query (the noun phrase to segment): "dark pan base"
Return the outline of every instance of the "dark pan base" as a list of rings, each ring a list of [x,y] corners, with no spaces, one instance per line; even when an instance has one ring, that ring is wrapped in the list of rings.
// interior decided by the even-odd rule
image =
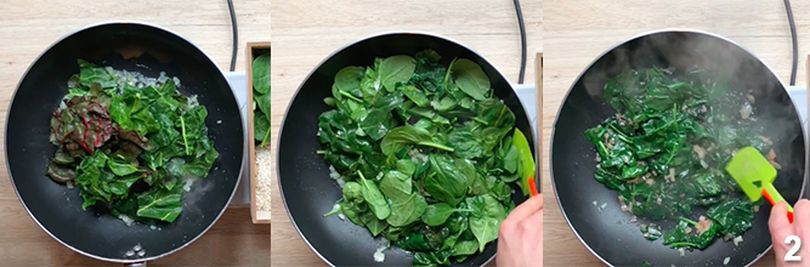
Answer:
[[[199,50],[187,41],[173,34],[151,26],[128,23],[116,23],[90,27],[61,40],[34,62],[21,82],[11,104],[6,132],[6,154],[11,177],[22,202],[37,222],[50,234],[64,244],[88,256],[111,261],[128,262],[160,257],[184,246],[199,236],[212,225],[227,205],[235,189],[241,170],[244,137],[239,110],[230,88],[219,69]],[[162,70],[169,76],[177,76],[182,82],[182,94],[197,94],[200,103],[206,106],[209,112],[206,123],[211,137],[220,155],[209,176],[194,183],[190,191],[184,194],[183,212],[175,223],[158,225],[162,230],[153,230],[142,224],[126,226],[124,222],[109,215],[101,215],[92,210],[82,211],[78,188],[69,189],[45,176],[47,166],[56,147],[48,142],[50,116],[67,92],[66,83],[70,76],[79,72],[78,58],[120,69],[137,71],[150,76],[158,76]],[[146,255],[137,259],[125,257],[124,253],[132,248],[138,243],[146,250]],[[144,51],[140,57],[126,60],[120,56],[135,51]]]
[[[778,118],[772,121],[778,158],[784,168],[780,171],[775,185],[789,202],[794,203],[801,195],[805,174],[805,145],[801,123],[794,107],[782,84],[764,64],[748,52],[727,40],[701,33],[691,32],[659,32],[639,37],[622,44],[603,55],[580,76],[564,101],[554,126],[552,138],[551,162],[553,181],[559,204],[571,227],[585,245],[606,263],[617,266],[630,265],[640,265],[645,262],[657,265],[721,266],[725,257],[730,257],[729,266],[741,266],[750,264],[771,247],[767,223],[770,207],[766,202],[756,215],[752,228],[743,235],[744,241],[736,247],[730,242],[717,241],[702,251],[687,251],[683,257],[678,251],[664,246],[661,240],[650,242],[643,238],[636,224],[628,223],[633,215],[620,211],[616,192],[608,189],[593,178],[595,167],[595,151],[584,135],[585,130],[596,125],[615,112],[602,100],[602,86],[607,78],[629,67],[672,66],[683,68],[695,64],[708,68],[722,67],[729,70],[728,74],[736,79],[733,87],[746,90],[753,88],[759,116]],[[592,204],[595,200],[598,205],[608,204],[602,213]],[[730,68],[731,64],[737,64],[738,68]]]
[[[303,83],[288,108],[279,136],[278,165],[280,189],[289,215],[300,234],[325,261],[335,266],[358,265],[410,265],[412,257],[401,249],[387,250],[384,263],[373,262],[373,252],[386,243],[383,238],[373,239],[368,231],[347,221],[340,220],[337,216],[323,217],[342,196],[338,185],[330,178],[328,163],[314,152],[321,147],[316,135],[318,116],[329,108],[323,102],[324,97],[331,96],[331,88],[335,75],[341,68],[351,65],[364,66],[371,65],[375,57],[385,57],[398,54],[413,54],[428,48],[437,50],[446,66],[455,57],[468,58],[478,63],[488,75],[495,93],[515,114],[517,127],[525,133],[535,133],[516,95],[506,79],[478,54],[455,42],[431,35],[410,33],[395,33],[372,37],[353,44],[337,52],[321,64]],[[497,247],[491,243],[486,247],[484,252],[463,262],[461,266],[480,266],[492,259]],[[518,193],[513,195],[516,204],[522,202],[525,198]],[[533,149],[535,140],[531,137],[529,141]]]

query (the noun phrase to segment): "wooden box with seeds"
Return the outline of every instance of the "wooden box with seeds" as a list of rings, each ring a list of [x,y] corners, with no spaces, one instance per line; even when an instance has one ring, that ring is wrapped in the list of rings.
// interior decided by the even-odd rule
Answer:
[[[253,42],[247,44],[247,63],[248,103],[249,113],[248,124],[251,129],[248,134],[249,148],[251,199],[251,214],[253,223],[260,224],[270,223],[271,218],[270,203],[270,173],[271,161],[270,142],[271,138],[270,131],[270,57],[271,47],[269,42]]]

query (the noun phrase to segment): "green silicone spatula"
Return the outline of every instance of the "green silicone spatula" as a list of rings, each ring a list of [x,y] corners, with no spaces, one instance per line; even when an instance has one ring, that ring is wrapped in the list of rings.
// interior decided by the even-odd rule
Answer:
[[[777,172],[770,162],[755,148],[748,146],[737,151],[729,162],[724,168],[732,177],[747,196],[751,202],[756,202],[763,196],[773,205],[779,202],[785,201],[788,209],[788,218],[791,223],[793,222],[793,207],[788,203],[784,199],[773,185]]]

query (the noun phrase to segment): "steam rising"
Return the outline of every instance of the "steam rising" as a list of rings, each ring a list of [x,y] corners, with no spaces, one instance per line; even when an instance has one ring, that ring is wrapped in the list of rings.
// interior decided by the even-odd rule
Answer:
[[[769,68],[749,52],[726,40],[711,35],[689,32],[661,32],[637,38],[614,49],[606,54],[596,62],[581,80],[585,90],[595,99],[600,99],[604,83],[610,78],[628,69],[641,69],[655,66],[683,71],[696,68],[708,70],[711,74],[712,80],[716,82],[728,82],[729,88],[751,105],[751,116],[757,117],[756,124],[766,129],[765,135],[773,141],[777,159],[783,166],[782,173],[786,171],[800,175],[799,171],[804,161],[800,160],[804,154],[801,122],[794,106],[783,86]],[[739,110],[729,111],[729,116],[741,116]],[[611,110],[605,103],[602,110]]]

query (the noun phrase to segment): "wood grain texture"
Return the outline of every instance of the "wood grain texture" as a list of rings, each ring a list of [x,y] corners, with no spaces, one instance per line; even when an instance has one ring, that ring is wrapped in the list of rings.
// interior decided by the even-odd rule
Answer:
[[[543,4],[544,20],[544,77],[543,128],[542,133],[543,147],[548,147],[552,127],[561,102],[576,77],[599,55],[608,48],[633,36],[647,31],[664,28],[692,28],[713,32],[728,37],[749,49],[770,66],[783,81],[788,81],[791,59],[790,37],[784,7],[782,1],[707,1],[697,0],[665,1],[631,0],[625,1],[545,0]],[[548,170],[549,160],[543,160],[543,188],[545,193],[544,238],[545,246],[545,266],[594,266],[603,265],[598,259],[591,255],[577,239],[563,218],[556,201]],[[800,55],[806,55],[810,50],[810,17],[802,14],[810,14],[810,1],[792,1],[799,37]],[[755,265],[766,266],[774,264],[773,254],[769,253]],[[804,64],[800,63],[797,85],[804,83]],[[548,159],[549,150],[543,150],[543,159]]]
[[[61,1],[7,1],[0,10],[0,73],[0,123],[4,126],[10,99],[23,73],[41,52],[58,39],[87,25],[108,21],[133,20],[160,25],[178,33],[197,45],[210,56],[219,67],[227,70],[230,60],[231,38],[230,23],[226,2],[213,0],[199,1],[95,1],[91,0]],[[185,249],[149,264],[160,266],[221,266],[225,265],[270,266],[270,225],[252,225],[249,209],[229,209],[207,234]],[[104,263],[87,258],[64,247],[41,230],[26,213],[17,199],[10,183],[6,164],[0,165],[0,224],[3,228],[0,238],[0,261],[5,266],[100,266]],[[236,1],[235,5],[240,33],[240,43],[238,51],[244,51],[246,41],[270,40],[269,1]],[[244,53],[238,52],[237,70],[244,70]],[[0,162],[5,162],[5,153],[1,153]],[[0,131],[0,136],[4,137],[5,131]]]
[[[535,57],[535,78],[536,76],[535,84],[537,91],[537,99],[538,103],[536,112],[538,116],[537,123],[537,129],[542,129],[543,125],[543,85],[543,57],[543,52],[538,52]],[[541,154],[544,147],[541,138],[543,134],[538,134],[535,142],[537,145],[536,153]],[[537,165],[536,175],[543,172],[543,167],[542,163]],[[542,188],[540,190],[542,193]]]
[[[279,125],[295,91],[308,73],[332,52],[349,43],[375,33],[398,30],[414,30],[431,32],[447,36],[463,43],[483,55],[513,83],[517,80],[520,56],[520,45],[514,7],[510,0],[483,1],[449,0],[444,1],[410,0],[376,1],[343,1],[311,0],[307,1],[272,1],[271,6],[273,12],[272,93],[272,136],[277,137]],[[278,266],[319,266],[324,264],[306,245],[292,226],[278,192],[277,183],[273,182],[272,196],[272,246],[277,249],[271,252],[271,261]],[[542,29],[542,15],[540,11],[540,1],[523,1],[522,5],[528,36],[528,59],[525,83],[534,82],[531,55],[541,50]],[[271,148],[274,152],[277,144],[271,143]]]

